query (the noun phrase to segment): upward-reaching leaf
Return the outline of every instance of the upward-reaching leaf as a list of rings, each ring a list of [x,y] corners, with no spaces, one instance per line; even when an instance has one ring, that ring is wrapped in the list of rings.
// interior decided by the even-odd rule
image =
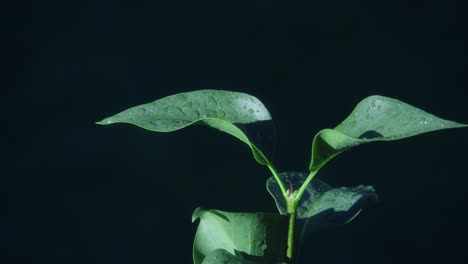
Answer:
[[[248,137],[244,131],[246,125],[263,122],[271,122],[271,117],[265,106],[256,98],[247,94],[235,92],[216,90],[200,90],[192,92],[181,93],[163,98],[150,103],[145,104],[134,107],[96,123],[98,124],[105,125],[117,123],[127,123],[135,125],[151,131],[162,132],[170,132],[178,130],[194,124],[204,124],[223,131],[236,137],[248,145],[251,149],[256,160],[260,163],[266,165],[270,164],[265,154],[260,151]]]
[[[312,146],[312,157],[309,169],[312,171],[316,171],[332,158],[343,151],[364,143],[379,141],[386,141],[402,139],[424,133],[444,129],[466,127],[466,125],[451,121],[442,119],[415,107],[395,99],[382,96],[370,96],[361,101],[354,110],[343,122],[333,129],[325,129],[321,131],[315,136]]]

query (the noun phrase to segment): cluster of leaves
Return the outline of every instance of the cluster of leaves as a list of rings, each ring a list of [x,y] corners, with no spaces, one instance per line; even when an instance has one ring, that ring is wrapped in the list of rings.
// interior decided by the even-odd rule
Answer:
[[[294,234],[298,240],[319,228],[344,224],[352,220],[368,202],[377,200],[377,195],[371,186],[360,186],[353,188],[334,188],[314,177],[321,167],[341,152],[364,143],[395,140],[441,129],[465,127],[466,125],[442,119],[398,100],[382,96],[370,96],[361,101],[347,118],[335,128],[322,130],[314,137],[312,145],[312,155],[308,174],[291,172],[278,173],[269,159],[269,153],[261,151],[265,149],[258,136],[252,136],[252,126],[271,122],[271,115],[261,101],[250,95],[237,92],[214,90],[201,90],[169,96],[146,104],[134,107],[98,122],[103,125],[119,123],[129,123],[151,131],[162,132],[171,132],[193,125],[203,125],[215,128],[232,135],[249,146],[257,162],[268,167],[273,175],[267,182],[267,189],[274,199],[280,214],[254,213],[237,213],[197,209],[193,215],[193,221],[200,220],[193,248],[194,264],[223,263],[280,263],[286,260],[286,252],[288,236],[288,213],[295,212],[298,228]],[[292,191],[285,187],[285,183],[290,184]]]

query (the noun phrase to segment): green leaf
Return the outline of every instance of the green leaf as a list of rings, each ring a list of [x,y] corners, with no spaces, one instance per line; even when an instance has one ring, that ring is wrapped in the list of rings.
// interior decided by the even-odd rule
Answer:
[[[136,106],[96,123],[102,125],[106,125],[118,123],[129,123],[151,131],[162,132],[170,132],[178,130],[194,124],[202,124],[215,128],[232,135],[245,143],[250,147],[255,158],[260,164],[267,165],[271,165],[266,156],[248,137],[244,132],[246,125],[271,121],[271,117],[268,111],[261,101],[251,95],[235,92],[216,90],[201,90],[197,91],[176,94],[162,98],[153,102]]]
[[[326,163],[335,156],[346,150],[364,143],[379,141],[386,141],[402,139],[420,134],[443,129],[466,127],[467,125],[445,120],[398,100],[382,96],[375,95],[366,98],[360,102],[354,110],[343,122],[333,129],[325,129],[319,132],[314,138],[312,146],[312,157],[309,169],[312,171],[317,171]]]
[[[266,263],[261,260],[254,261],[248,260],[247,260],[243,257],[240,255],[234,255],[223,249],[218,249],[213,251],[209,254],[206,257],[203,261],[202,264],[253,264]]]
[[[237,213],[225,212],[217,210],[210,210],[196,209],[192,217],[193,221],[200,219],[200,221],[195,238],[193,249],[193,258],[195,264],[203,263],[205,259],[209,254],[218,249],[223,249],[233,255],[243,254],[261,259],[267,263],[275,263],[284,257],[283,252],[286,252],[287,226],[287,217],[275,214],[259,213]]]
[[[298,224],[303,234],[323,228],[336,226],[345,224],[351,221],[362,209],[367,203],[377,201],[377,196],[372,186],[359,186],[352,188],[347,187],[333,188],[319,179],[314,179],[306,188],[296,210]],[[267,181],[267,189],[275,201],[279,212],[283,215],[287,214],[285,201],[280,189],[274,177],[270,177]],[[299,189],[306,179],[307,174],[298,172],[284,172],[279,174],[282,181],[289,184],[293,191]]]

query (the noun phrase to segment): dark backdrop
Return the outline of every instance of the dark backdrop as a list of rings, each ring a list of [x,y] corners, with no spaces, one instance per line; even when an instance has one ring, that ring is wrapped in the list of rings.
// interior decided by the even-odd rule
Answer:
[[[19,7],[16,14],[8,13],[18,22],[15,64],[17,84],[23,96],[22,100],[3,98],[6,103],[15,103],[20,113],[7,131],[21,139],[4,138],[5,145],[15,147],[7,155],[4,216],[0,221],[7,263],[190,263],[192,242],[196,225],[191,223],[191,213],[198,206],[236,211],[275,211],[274,205],[263,187],[269,171],[256,164],[246,146],[227,135],[207,128],[196,127],[169,134],[157,134],[126,125],[98,127],[93,122],[129,107],[182,91],[201,89],[237,90],[255,95],[270,109],[277,126],[278,149],[275,161],[280,170],[306,170],[309,161],[312,136],[322,128],[335,126],[344,119],[358,101],[373,93],[397,98],[448,119],[468,123],[467,98],[467,1],[268,1],[96,1],[40,1]],[[334,185],[373,184],[380,195],[381,203],[365,210],[353,223],[341,228],[318,233],[305,244],[301,263],[455,263],[468,258],[466,248],[468,237],[466,150],[468,146],[468,130],[448,130],[397,142],[369,144],[344,153],[324,168],[319,177]]]

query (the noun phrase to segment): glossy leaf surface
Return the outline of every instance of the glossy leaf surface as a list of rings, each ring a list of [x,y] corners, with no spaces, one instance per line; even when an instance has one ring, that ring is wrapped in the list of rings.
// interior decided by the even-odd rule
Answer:
[[[275,263],[286,250],[287,222],[287,217],[275,214],[259,213],[233,213],[216,210],[207,210],[197,209],[192,216],[193,221],[200,219],[193,247],[193,258],[195,264],[203,263],[206,257],[214,251],[218,249],[223,249],[233,255],[239,253],[259,258],[266,263]]]
[[[354,218],[368,202],[377,201],[377,196],[372,186],[359,186],[352,188],[347,187],[333,188],[319,179],[314,179],[307,187],[300,201],[296,210],[298,223],[302,230],[307,233],[318,229],[346,224]],[[274,177],[270,177],[267,181],[267,189],[274,199],[279,212],[284,215],[286,214],[286,206],[284,198]],[[284,172],[279,174],[284,183],[288,183],[292,186],[293,190],[297,190],[302,185],[308,174],[297,172]]]
[[[247,125],[259,122],[271,122],[271,117],[268,111],[261,101],[251,95],[235,92],[216,90],[201,90],[168,96],[153,102],[136,106],[100,121],[96,124],[106,125],[118,123],[127,123],[135,125],[151,131],[162,132],[170,132],[178,130],[194,124],[203,124],[215,128],[232,135],[247,144],[251,149],[256,160],[260,163],[266,165],[270,164],[266,156],[248,137],[241,128],[243,128]]]
[[[342,152],[346,150],[364,143],[379,141],[386,141],[402,139],[420,134],[443,129],[466,127],[466,125],[451,121],[442,119],[415,107],[395,99],[382,96],[370,96],[361,101],[354,110],[343,122],[333,129],[325,129],[321,131],[315,136],[312,146],[312,157],[309,169],[312,171],[316,171],[332,158]]]

